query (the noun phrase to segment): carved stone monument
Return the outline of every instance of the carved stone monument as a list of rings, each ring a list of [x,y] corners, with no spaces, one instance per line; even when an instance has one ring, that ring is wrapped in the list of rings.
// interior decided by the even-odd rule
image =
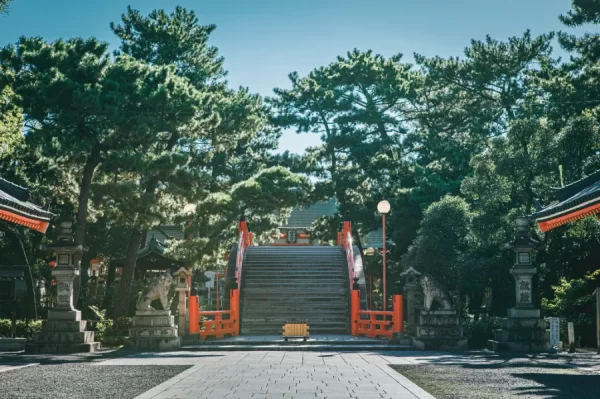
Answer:
[[[154,280],[150,286],[143,295],[141,295],[136,306],[136,314],[133,319],[133,323],[130,329],[130,335],[127,345],[136,349],[147,350],[175,350],[180,348],[181,343],[178,334],[178,329],[174,322],[174,318],[168,308],[168,292],[173,280],[169,273],[165,273]],[[152,300],[160,299],[163,310],[156,310],[151,307]]]
[[[73,281],[79,274],[80,262],[75,263],[75,259],[84,251],[83,247],[75,243],[72,238],[72,221],[61,221],[59,225],[60,233],[57,241],[46,247],[57,254],[56,266],[52,271],[52,275],[57,281],[57,299],[56,306],[48,311],[48,319],[42,322],[42,331],[34,339],[33,343],[27,344],[25,351],[35,353],[64,353],[93,352],[100,347],[100,342],[94,342],[94,331],[86,331],[87,322],[81,320],[81,312],[73,307]]]
[[[442,287],[440,284],[427,275],[420,278],[420,285],[423,291],[424,303],[419,316],[419,320],[412,343],[414,348],[423,349],[459,350],[467,348],[467,340],[463,336],[463,331],[459,321],[459,317],[453,305],[453,300]]]
[[[503,320],[503,328],[495,332],[495,340],[488,342],[488,348],[497,351],[540,352],[547,351],[549,347],[545,320],[540,317],[540,310],[533,305],[532,284],[532,278],[538,272],[532,263],[532,254],[534,250],[540,247],[540,243],[532,238],[528,219],[519,217],[516,221],[517,232],[513,242],[506,244],[503,248],[515,250],[515,262],[510,271],[515,281],[515,307],[508,310],[507,318]]]

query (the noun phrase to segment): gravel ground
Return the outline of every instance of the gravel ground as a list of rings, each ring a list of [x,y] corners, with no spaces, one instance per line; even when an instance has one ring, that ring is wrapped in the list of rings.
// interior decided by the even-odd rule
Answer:
[[[0,374],[0,397],[4,399],[23,398],[81,398],[88,399],[105,398],[118,399],[133,398],[182,372],[192,366],[107,366],[77,363],[65,364],[44,364],[6,372]]]
[[[390,366],[438,399],[496,399],[519,398],[537,399],[544,398],[561,399],[565,398],[590,399],[600,399],[600,374],[579,370],[559,364],[536,364],[530,361],[506,360],[502,361],[477,364],[435,365],[430,364],[416,365],[396,365]]]

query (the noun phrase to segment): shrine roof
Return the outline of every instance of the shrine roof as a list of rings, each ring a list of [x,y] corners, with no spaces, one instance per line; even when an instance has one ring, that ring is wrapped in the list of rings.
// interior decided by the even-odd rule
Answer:
[[[40,232],[45,233],[50,220],[54,215],[29,201],[30,192],[28,188],[17,185],[6,180],[0,177],[0,219],[6,220],[13,223],[25,226]]]
[[[529,217],[538,222],[540,229],[544,232],[579,219],[594,215],[600,213],[600,170],[582,179],[572,183],[562,188],[555,189],[555,196],[558,201],[548,206],[540,208]]]
[[[338,212],[336,199],[334,198],[327,202],[319,203],[314,204],[308,207],[297,207],[293,209],[286,223],[280,228],[305,228],[307,229],[311,227],[314,221],[324,216],[333,216]]]
[[[142,268],[155,267],[168,269],[181,267],[184,262],[182,261],[165,255],[166,250],[166,246],[154,237],[152,237],[147,246],[137,251],[137,268]],[[114,259],[114,262],[117,266],[122,264],[125,262],[125,258]]]

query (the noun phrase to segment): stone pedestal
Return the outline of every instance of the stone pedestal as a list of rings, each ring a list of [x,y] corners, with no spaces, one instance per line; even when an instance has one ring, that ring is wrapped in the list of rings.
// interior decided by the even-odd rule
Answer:
[[[419,324],[416,328],[416,332],[412,344],[416,349],[427,350],[460,350],[467,349],[467,339],[463,338],[463,333],[462,328],[459,324],[459,318],[455,310],[446,310],[428,311],[422,310],[419,319]]]
[[[126,342],[127,346],[140,350],[176,350],[180,348],[181,344],[178,334],[178,328],[174,322],[174,318],[169,310],[148,310],[140,311],[139,309],[133,319],[133,324],[130,330],[129,340]]]
[[[0,337],[0,352],[4,352],[21,351],[25,349],[27,339],[23,338],[4,338]]]
[[[94,352],[100,348],[100,342],[94,342],[94,331],[86,331],[87,322],[81,320],[81,312],[73,307],[73,280],[79,273],[79,269],[70,265],[56,267],[51,273],[57,282],[57,305],[48,311],[48,319],[42,322],[42,331],[35,336],[33,342],[26,345],[26,351],[32,353],[69,353]],[[63,259],[63,263],[72,263],[72,252],[69,256],[70,260]],[[59,253],[59,257],[65,253]]]
[[[94,352],[100,348],[100,342],[94,342],[94,331],[86,331],[87,321],[81,321],[81,312],[77,310],[49,310],[47,320],[42,321],[42,331],[34,338],[33,342],[26,345],[26,351],[30,353],[69,353]]]
[[[502,329],[495,331],[495,339],[488,344],[488,349],[496,351],[525,352],[545,352],[549,350],[549,334],[546,329],[546,323],[544,319],[538,318],[530,318],[526,317],[520,318],[510,317],[503,320]]]

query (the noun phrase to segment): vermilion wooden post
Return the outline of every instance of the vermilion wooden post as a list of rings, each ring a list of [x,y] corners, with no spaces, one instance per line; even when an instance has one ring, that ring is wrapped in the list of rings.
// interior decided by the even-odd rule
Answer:
[[[360,305],[360,301],[359,290],[352,290],[351,293],[351,335],[358,335],[358,322],[360,318],[359,313]]]
[[[233,336],[239,336],[240,332],[239,308],[239,290],[233,288],[230,292],[230,321],[232,321],[234,325],[234,331]]]
[[[396,333],[403,332],[403,299],[402,295],[395,295],[393,302],[393,321],[392,332]]]
[[[189,326],[188,330],[190,335],[200,334],[199,317],[199,297],[190,295],[188,300],[189,318]]]

